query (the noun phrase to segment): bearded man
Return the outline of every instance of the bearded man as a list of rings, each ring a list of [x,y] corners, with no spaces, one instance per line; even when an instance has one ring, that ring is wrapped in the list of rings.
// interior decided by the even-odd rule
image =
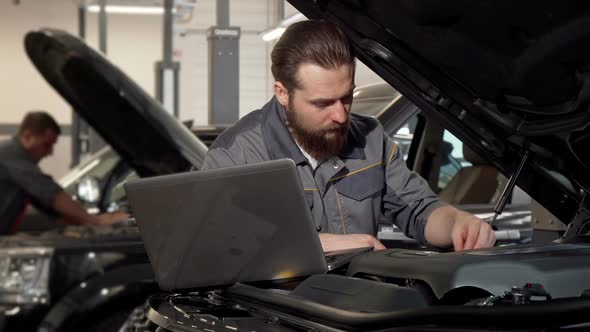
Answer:
[[[296,163],[311,213],[317,228],[324,251],[370,246],[377,250],[385,248],[375,237],[379,223],[394,223],[407,235],[426,245],[437,247],[452,247],[456,250],[490,247],[495,244],[495,236],[490,226],[474,216],[444,203],[432,191],[425,180],[415,173],[408,170],[397,146],[385,132],[377,120],[351,113],[354,85],[355,61],[351,46],[345,34],[334,24],[323,21],[304,21],[292,25],[286,30],[273,49],[271,56],[274,81],[274,97],[259,110],[249,113],[219,136],[207,154],[204,169],[224,167],[285,158],[290,158]]]

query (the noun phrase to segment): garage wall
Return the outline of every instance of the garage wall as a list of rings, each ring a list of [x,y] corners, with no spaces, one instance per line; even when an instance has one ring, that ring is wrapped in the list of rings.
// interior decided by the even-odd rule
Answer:
[[[0,123],[4,128],[16,126],[21,120],[25,112],[32,109],[43,109],[49,111],[68,132],[71,119],[71,108],[46,82],[29,61],[24,51],[23,40],[26,32],[42,27],[48,27],[61,29],[77,35],[78,27],[77,7],[72,0],[21,0],[20,5],[15,6],[12,1],[0,1],[0,40],[2,45],[0,55],[0,71],[2,75],[0,82]],[[152,94],[154,90],[154,63],[161,58],[162,25],[162,17],[155,15],[108,15],[108,25],[107,50],[109,59],[117,65],[142,87]],[[67,135],[62,135],[55,148],[54,156],[46,159],[41,163],[41,167],[51,175],[58,177],[66,173],[69,167],[71,140]],[[98,49],[98,14],[87,13],[87,42]]]
[[[21,0],[21,4],[16,6],[10,1],[0,1],[0,38],[3,50],[0,54],[0,70],[3,74],[0,87],[3,92],[0,101],[0,126],[17,126],[27,109],[46,109],[64,126],[70,126],[71,112],[69,105],[59,97],[38,73],[27,58],[23,48],[23,38],[27,31],[41,27],[50,27],[62,29],[74,34],[78,31],[77,8],[73,0]],[[175,60],[181,61],[180,90],[180,116],[182,120],[193,119],[197,125],[208,125],[207,39],[206,29],[216,24],[215,0],[200,0],[191,19],[184,22],[177,22],[177,31],[188,31],[182,34],[177,33],[174,40]],[[115,15],[108,15],[108,58],[125,72],[150,94],[154,96],[154,63],[162,58],[162,15]],[[240,116],[262,105],[269,96],[267,72],[267,46],[257,34],[267,26],[268,11],[275,3],[271,0],[230,1],[230,24],[240,26],[243,32],[240,42]],[[40,167],[57,178],[67,172],[70,162],[70,138],[64,135],[59,141],[53,157],[43,161]],[[87,41],[92,47],[98,48],[98,14],[87,13]]]
[[[0,39],[2,43],[2,52],[0,52],[0,72],[4,73],[0,85],[1,91],[0,106],[2,110],[1,123],[19,122],[24,112],[29,109],[43,108],[49,110],[60,123],[69,124],[71,115],[69,107],[49,86],[32,65],[26,56],[23,46],[23,39],[26,32],[42,27],[49,27],[61,29],[77,35],[77,8],[72,0],[47,0],[43,1],[21,0],[20,5],[16,6],[10,1],[0,1]],[[108,41],[107,50],[109,59],[135,80],[145,89],[151,93],[154,89],[154,62],[161,58],[161,16],[153,15],[109,15],[108,20]],[[89,13],[87,17],[87,40],[90,45],[97,47],[98,33],[98,23],[96,14]]]
[[[50,27],[62,29],[74,34],[78,31],[77,7],[74,0],[20,0],[20,5],[15,6],[13,1],[0,1],[0,71],[2,75],[0,82],[0,126],[15,127],[28,109],[45,109],[52,113],[60,123],[69,129],[71,118],[71,108],[53,90],[38,73],[26,56],[23,47],[23,39],[26,32],[41,27]],[[270,72],[270,52],[273,45],[262,40],[259,33],[275,23],[275,0],[230,0],[230,25],[239,26],[242,32],[240,40],[240,117],[260,107],[272,96],[272,76]],[[181,120],[194,120],[196,125],[208,125],[208,67],[206,30],[216,24],[216,0],[199,0],[192,16],[184,21],[176,22],[174,42],[174,60],[181,62],[179,99],[180,115]],[[162,58],[162,15],[120,15],[110,14],[108,18],[108,58],[126,73],[150,94],[154,96],[154,64]],[[70,138],[66,135],[59,140],[53,157],[43,161],[41,167],[55,178],[66,173],[70,164]],[[87,13],[87,42],[94,47],[98,48],[98,14]],[[361,64],[357,70],[357,85],[375,81],[377,77]],[[291,5],[285,4],[285,17],[297,12]]]
[[[51,111],[60,123],[70,123],[68,107],[52,90],[48,89],[47,83],[43,80],[29,61],[24,51],[23,40],[26,32],[42,26],[57,27],[70,31],[76,31],[76,11],[72,3],[61,0],[48,0],[43,2],[35,1],[23,1],[20,6],[16,6],[10,1],[0,1],[0,38],[2,45],[2,52],[0,52],[0,71],[3,77],[0,81],[0,89],[2,97],[0,99],[1,119],[2,123],[18,123],[27,109],[46,109]]]
[[[176,27],[180,33],[175,37],[174,44],[176,51],[176,60],[181,62],[180,85],[180,115],[182,119],[193,119],[196,125],[205,125],[209,124],[208,113],[208,62],[207,53],[208,43],[205,30],[216,24],[216,0],[200,0],[195,9],[192,19],[186,22],[177,22]],[[268,99],[272,82],[269,83],[267,75],[269,68],[268,51],[271,46],[263,41],[259,33],[269,25],[269,18],[274,7],[274,0],[232,0],[230,4],[230,25],[240,27],[241,33],[239,48],[240,56],[239,63],[240,71],[239,75],[240,89],[239,112],[240,116],[260,107]]]

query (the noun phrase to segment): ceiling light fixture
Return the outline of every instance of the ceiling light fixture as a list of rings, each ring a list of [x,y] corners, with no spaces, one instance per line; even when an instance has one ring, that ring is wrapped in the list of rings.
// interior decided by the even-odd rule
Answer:
[[[279,28],[275,28],[271,30],[266,32],[262,35],[262,39],[265,41],[271,41],[277,39],[283,34],[286,29],[287,28],[280,27]]]
[[[263,41],[270,41],[278,39],[284,32],[288,26],[294,23],[305,20],[305,16],[301,13],[297,13],[283,20],[277,27],[266,30],[261,33]]]
[[[106,12],[110,14],[131,14],[154,15],[164,14],[164,7],[142,6],[127,6],[107,5],[105,8]],[[91,5],[87,7],[89,12],[93,13],[97,13],[101,10],[99,5]]]

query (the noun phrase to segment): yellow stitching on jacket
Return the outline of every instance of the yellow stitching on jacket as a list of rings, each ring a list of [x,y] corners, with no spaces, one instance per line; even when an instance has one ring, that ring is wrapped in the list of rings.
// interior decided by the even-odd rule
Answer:
[[[304,188],[304,191],[319,191],[319,189],[315,188]]]
[[[378,162],[378,163],[373,164],[360,169],[352,172],[350,172],[342,176],[336,177],[329,180],[329,181],[333,181],[338,180],[351,175],[364,171],[371,168],[382,164],[382,162]]]
[[[390,164],[393,159],[394,156],[398,146],[397,144],[394,144],[394,148],[393,146],[392,151],[390,157],[388,161],[388,164]]]
[[[346,229],[343,216],[341,205],[339,198],[339,194],[335,187],[334,188],[334,189],[338,206],[341,218],[343,233],[344,234],[346,234]]]

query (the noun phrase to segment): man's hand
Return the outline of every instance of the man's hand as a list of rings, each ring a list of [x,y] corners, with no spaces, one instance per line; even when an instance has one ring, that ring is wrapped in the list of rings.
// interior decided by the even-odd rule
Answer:
[[[455,251],[493,247],[496,241],[495,234],[490,225],[473,215],[468,214],[462,218],[456,219],[452,229],[451,236]]]
[[[428,218],[425,229],[425,237],[429,244],[443,248],[453,246],[456,251],[492,247],[496,241],[495,234],[489,224],[474,216],[466,212],[457,209],[451,206],[438,207]]]
[[[113,212],[100,214],[95,216],[99,219],[99,224],[108,225],[116,223],[122,222],[129,219],[129,214],[124,212],[119,211],[115,211]]]
[[[342,234],[320,233],[319,235],[322,247],[324,252],[327,252],[337,250],[357,248],[366,247],[373,247],[374,250],[379,250],[386,249],[385,247],[379,240],[372,236],[367,234]]]
[[[61,191],[54,200],[53,206],[61,215],[64,222],[68,224],[81,225],[90,225],[111,224],[123,221],[129,219],[129,214],[122,212],[114,212],[95,215],[88,214],[84,206],[77,201],[73,200],[71,196],[64,191]]]

